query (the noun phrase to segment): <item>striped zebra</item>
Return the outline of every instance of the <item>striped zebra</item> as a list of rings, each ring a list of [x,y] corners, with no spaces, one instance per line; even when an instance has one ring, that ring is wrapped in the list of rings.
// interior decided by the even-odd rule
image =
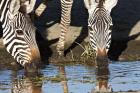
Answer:
[[[40,61],[40,55],[38,47],[36,43],[35,34],[35,32],[36,28],[35,28],[27,14],[24,14],[31,12],[34,6],[35,2],[35,0],[29,1],[21,0],[1,0],[0,3],[0,22],[2,23],[3,33],[3,42],[5,46],[7,51],[11,54],[18,63],[24,67],[27,72],[30,72],[37,71],[37,65]]]
[[[89,33],[90,43],[92,47],[96,52],[96,59],[100,61],[103,61],[101,60],[108,61],[104,59],[107,59],[107,53],[109,49],[111,41],[111,26],[113,25],[112,23],[112,19],[110,15],[112,8],[116,5],[118,0],[84,0],[85,4],[85,5],[88,10],[89,15],[88,22]]]

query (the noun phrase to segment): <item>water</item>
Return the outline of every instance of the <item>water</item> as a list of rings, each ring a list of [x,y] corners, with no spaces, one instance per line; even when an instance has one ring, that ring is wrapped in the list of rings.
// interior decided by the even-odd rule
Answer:
[[[41,75],[32,77],[28,77],[24,75],[24,71],[23,70],[15,71],[9,70],[3,69],[5,70],[0,70],[0,93],[90,93],[96,89],[99,82],[106,82],[111,89],[112,87],[113,92],[124,91],[140,91],[140,62],[136,61],[137,62],[116,62],[110,63],[108,68],[102,68],[104,69],[98,68],[97,70],[94,66],[80,65],[69,65],[65,66],[59,65],[52,65],[52,64],[47,66],[43,69],[41,71]]]
[[[110,84],[111,84],[114,91],[130,91],[128,90],[139,91],[140,89],[140,62],[136,61],[138,62],[132,62],[120,63],[110,64],[109,68],[111,73],[110,76]]]

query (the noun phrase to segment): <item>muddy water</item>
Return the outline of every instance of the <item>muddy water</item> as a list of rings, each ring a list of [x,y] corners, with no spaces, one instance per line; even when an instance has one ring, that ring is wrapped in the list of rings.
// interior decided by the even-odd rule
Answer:
[[[97,88],[97,84],[102,81],[106,82],[111,89],[115,92],[122,91],[140,91],[140,62],[136,61],[138,62],[113,62],[109,64],[108,68],[103,69],[99,68],[95,68],[94,66],[80,65],[55,65],[51,64],[46,66],[45,68],[41,70],[41,74],[37,76],[29,77],[25,76],[23,70],[15,71],[5,69],[1,69],[0,72],[0,93],[91,93]]]

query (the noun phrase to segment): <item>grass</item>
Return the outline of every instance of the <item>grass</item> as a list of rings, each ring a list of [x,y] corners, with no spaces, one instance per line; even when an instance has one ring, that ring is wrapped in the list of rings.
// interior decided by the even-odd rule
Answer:
[[[75,61],[74,57],[73,52],[74,51],[70,50],[71,54],[71,61]]]
[[[83,45],[76,42],[75,43],[77,44],[84,50],[82,54],[81,55],[81,60],[85,62],[88,60],[95,60],[95,52],[92,48],[89,43]]]

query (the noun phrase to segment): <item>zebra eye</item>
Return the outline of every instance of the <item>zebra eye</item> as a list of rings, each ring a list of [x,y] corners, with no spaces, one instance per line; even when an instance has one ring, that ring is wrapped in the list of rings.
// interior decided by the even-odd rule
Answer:
[[[91,26],[88,26],[88,28],[91,32],[93,30]]]
[[[16,33],[19,35],[23,35],[24,34],[22,30],[16,30]]]

